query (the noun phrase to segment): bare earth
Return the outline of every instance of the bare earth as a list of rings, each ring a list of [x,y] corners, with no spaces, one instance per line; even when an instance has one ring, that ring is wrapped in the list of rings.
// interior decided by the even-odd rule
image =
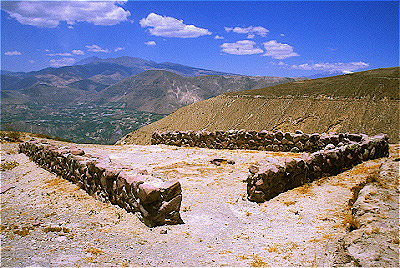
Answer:
[[[246,200],[246,185],[243,181],[247,177],[249,165],[269,156],[282,156],[291,157],[295,154],[238,150],[234,151],[193,148],[178,148],[170,146],[141,146],[137,145],[119,146],[80,145],[87,153],[107,155],[111,161],[147,171],[157,176],[179,179],[183,188],[183,198],[181,216],[186,224],[148,228],[134,216],[115,206],[97,201],[75,185],[40,168],[23,154],[17,154],[17,143],[1,143],[1,150],[1,190],[1,266],[177,266],[319,266],[348,265],[399,266],[399,162],[393,160],[399,157],[399,146],[392,146],[391,157],[365,162],[344,173],[317,181],[281,194],[268,202],[257,204]],[[355,199],[357,229],[349,232],[349,200]],[[234,165],[223,163],[220,167],[209,162],[217,157],[235,161]],[[358,199],[352,195],[356,186],[364,184],[372,178],[376,178],[362,188]],[[5,168],[11,162],[16,161],[18,166]]]

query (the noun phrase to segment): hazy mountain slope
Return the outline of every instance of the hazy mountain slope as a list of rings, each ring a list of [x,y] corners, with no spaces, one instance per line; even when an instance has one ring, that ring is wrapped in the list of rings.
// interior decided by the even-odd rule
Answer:
[[[0,80],[1,78],[1,89],[4,90],[14,90],[23,89],[31,86],[41,81],[39,79],[33,76],[23,77],[14,76],[2,74]]]
[[[229,75],[229,73],[222,72],[192,67],[174,63],[168,62],[163,63],[159,63],[152,61],[144,60],[144,59],[125,56],[121,56],[123,57],[102,59],[97,57],[92,57],[79,61],[74,65],[79,65],[91,63],[109,63],[116,64],[127,67],[131,68],[135,68],[139,71],[134,74],[136,74],[148,70],[164,70],[178,74],[182,76],[186,76],[190,77],[204,75]]]
[[[108,85],[95,82],[93,80],[87,79],[83,79],[69,84],[67,85],[68,87],[82,90],[89,91],[93,90],[98,91],[100,91],[107,87],[107,86]]]
[[[83,90],[73,88],[65,87],[56,87],[45,84],[38,84],[31,87],[20,91],[23,95],[27,96],[30,102],[34,102],[40,104],[46,105],[51,104],[67,104],[73,102],[79,101],[86,98],[90,93]]]
[[[167,71],[150,70],[128,78],[120,82],[105,89],[98,94],[96,101],[119,103],[126,103],[128,107],[137,110],[165,114],[170,113],[186,105],[213,97],[226,92],[263,87],[296,80],[292,78],[266,77],[230,76],[213,76],[183,77]]]
[[[159,63],[138,58],[123,56],[124,57],[103,59],[96,57],[90,57],[82,60],[71,66],[67,66],[56,68],[50,67],[38,71],[26,72],[17,72],[1,71],[1,89],[8,90],[21,90],[33,86],[38,83],[45,83],[54,86],[67,86],[72,83],[88,79],[101,84],[108,85],[112,85],[130,76],[138,74],[147,70],[164,70],[188,77],[204,75],[228,75],[228,73],[196,68],[173,63]],[[81,83],[75,84],[74,87],[83,90],[87,90],[87,81]],[[82,88],[77,87],[82,84]]]
[[[399,68],[386,68],[357,73],[349,75],[283,84],[266,88],[239,92],[229,93],[184,107],[157,122],[144,127],[124,137],[120,142],[126,143],[149,144],[152,132],[157,131],[196,130],[224,130],[233,129],[293,131],[299,129],[307,133],[331,131],[365,133],[371,135],[381,133],[387,133],[393,143],[399,141],[399,108],[400,103],[398,95],[399,81]]]
[[[7,74],[8,73],[2,74],[2,89],[6,89],[21,90],[33,86],[38,83],[45,83],[52,86],[65,86],[74,82],[86,79],[91,79],[96,82],[96,76],[100,76],[110,78],[113,84],[127,77],[141,72],[141,69],[127,67],[110,63],[88,63],[90,64],[75,66],[68,66],[57,68],[47,68],[37,71],[25,73]]]

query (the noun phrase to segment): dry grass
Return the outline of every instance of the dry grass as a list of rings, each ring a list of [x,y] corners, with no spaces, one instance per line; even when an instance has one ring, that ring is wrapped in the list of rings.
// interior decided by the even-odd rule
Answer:
[[[311,192],[312,188],[312,184],[308,183],[306,184],[305,184],[299,187],[295,188],[296,189],[298,193],[305,195],[305,194],[309,194]]]
[[[296,200],[292,200],[290,201],[286,201],[282,202],[287,206],[290,206],[296,204],[297,201]]]
[[[88,247],[90,248],[85,249],[85,253],[86,252],[90,253],[94,255],[99,255],[104,254],[104,251],[103,250],[92,247]]]
[[[10,170],[18,166],[19,164],[18,162],[14,161],[6,161],[2,162],[0,166],[0,170],[3,171]]]
[[[279,248],[277,244],[272,245],[274,246],[269,246],[267,249],[267,251],[271,253],[275,253],[279,252]]]
[[[343,221],[343,225],[346,226],[347,229],[351,231],[354,230],[358,229],[362,226],[361,225],[357,219],[354,216],[351,212],[350,209],[349,211],[345,217]]]
[[[69,228],[65,227],[47,227],[42,230],[46,233],[51,232],[57,232],[70,233],[71,230]]]
[[[256,255],[253,255],[253,259],[250,263],[250,266],[253,267],[270,267],[262,258]]]

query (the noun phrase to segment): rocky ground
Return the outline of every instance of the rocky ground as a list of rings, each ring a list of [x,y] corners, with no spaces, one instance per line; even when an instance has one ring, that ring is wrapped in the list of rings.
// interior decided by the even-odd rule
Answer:
[[[192,148],[177,148],[170,146],[113,146],[85,145],[85,150],[93,154],[107,154],[111,161],[130,165],[134,168],[145,169],[150,173],[159,176],[179,179],[183,188],[183,197],[181,214],[185,224],[148,228],[134,216],[115,206],[97,201],[75,185],[52,174],[39,167],[24,155],[17,152],[18,143],[1,143],[1,267],[30,266],[267,266],[330,266],[334,265],[399,266],[399,161],[399,146],[392,146],[391,157],[366,162],[336,176],[325,178],[281,194],[268,202],[257,204],[246,200],[246,185],[243,181],[247,177],[249,165],[268,156],[294,156],[290,154],[239,150],[235,151]],[[234,164],[223,162],[219,165],[209,162],[217,158],[233,160]]]

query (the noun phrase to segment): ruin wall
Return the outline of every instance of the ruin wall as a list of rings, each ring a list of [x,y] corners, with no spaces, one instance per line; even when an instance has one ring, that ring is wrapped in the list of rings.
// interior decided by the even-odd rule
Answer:
[[[179,213],[182,199],[181,186],[178,181],[164,181],[158,178],[135,171],[130,170],[126,167],[111,163],[109,159],[99,156],[88,155],[82,150],[73,145],[63,146],[51,144],[44,140],[33,140],[20,144],[19,151],[29,156],[32,160],[45,169],[62,177],[63,178],[76,184],[90,195],[102,201],[117,205],[129,212],[135,213],[146,225],[150,227],[167,224],[176,224],[183,223]]]

